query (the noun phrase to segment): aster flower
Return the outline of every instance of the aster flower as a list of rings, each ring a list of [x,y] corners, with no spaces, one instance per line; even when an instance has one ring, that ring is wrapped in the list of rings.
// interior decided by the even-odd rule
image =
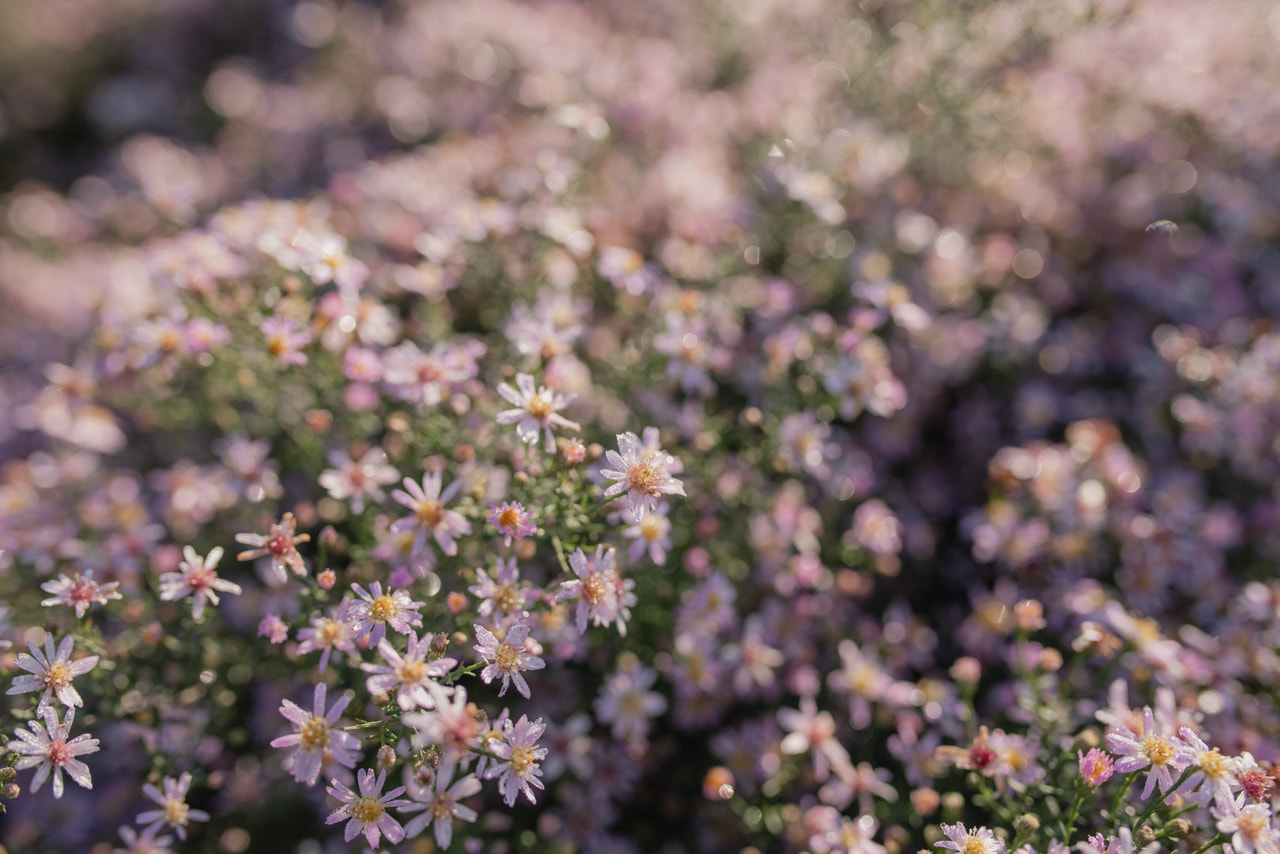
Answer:
[[[609,486],[602,495],[612,497],[626,492],[630,511],[637,524],[642,523],[646,509],[651,510],[655,509],[658,496],[665,494],[685,495],[682,481],[672,477],[670,471],[675,459],[660,449],[648,450],[634,433],[627,432],[617,435],[619,451],[606,451],[606,461],[611,468],[601,469],[601,475],[617,482]]]
[[[613,737],[619,740],[642,742],[647,735],[651,719],[665,712],[667,708],[667,701],[662,695],[650,690],[657,677],[657,672],[632,660],[632,666],[624,666],[607,678],[600,694],[593,703],[596,716],[601,723],[610,724]]]
[[[502,685],[498,696],[502,698],[514,680],[518,692],[528,700],[531,693],[527,682],[520,672],[527,670],[539,670],[545,668],[545,661],[528,650],[526,642],[531,628],[529,616],[526,612],[508,628],[502,642],[486,628],[474,623],[475,636],[478,642],[474,648],[488,664],[479,674],[486,685],[490,683],[501,675]]]
[[[486,521],[494,525],[499,533],[505,535],[504,546],[509,547],[512,543],[513,539],[518,540],[531,535],[536,531],[536,526],[533,522],[530,514],[520,502],[504,502],[501,506],[493,505],[489,507],[491,515],[487,517]]]
[[[311,341],[311,335],[298,327],[297,323],[289,318],[274,315],[269,317],[261,324],[260,329],[266,339],[267,352],[287,365],[302,366],[308,364],[308,357],[299,350]]]
[[[852,771],[852,764],[846,751],[835,737],[836,725],[833,716],[827,711],[818,711],[814,697],[810,695],[801,696],[799,709],[784,708],[779,710],[777,716],[779,724],[788,731],[780,743],[780,749],[784,754],[795,755],[807,752],[812,754],[814,776],[820,783],[829,778],[833,765],[837,771]]]
[[[444,676],[458,664],[457,659],[446,657],[428,660],[435,635],[427,632],[420,641],[416,633],[410,630],[405,654],[398,653],[385,638],[378,642],[377,649],[386,664],[367,662],[360,667],[371,675],[365,685],[372,694],[395,692],[400,708],[407,711],[417,708],[429,709],[435,705],[437,697],[446,696],[449,690],[434,681]]]
[[[498,778],[499,791],[508,806],[513,806],[520,792],[524,793],[531,803],[537,803],[533,788],[543,789],[539,764],[547,755],[547,750],[535,745],[547,727],[541,717],[532,723],[523,714],[514,726],[509,720],[505,722],[502,739],[490,745],[490,750],[501,760],[488,768],[485,776],[490,779]]]
[[[501,396],[517,408],[501,411],[495,418],[501,424],[515,423],[517,434],[521,441],[530,445],[536,445],[541,431],[544,437],[544,448],[549,454],[555,451],[554,426],[580,432],[580,425],[561,416],[556,412],[571,403],[574,397],[555,394],[545,386],[536,391],[533,376],[519,372],[516,377],[516,388],[504,382],[498,385],[497,390]]]
[[[52,703],[42,708],[43,723],[33,720],[27,722],[30,732],[20,729],[15,731],[16,740],[8,743],[7,750],[19,755],[13,766],[19,770],[36,767],[31,783],[31,791],[35,793],[52,774],[53,778],[52,790],[55,798],[61,798],[64,789],[63,770],[76,783],[86,789],[92,789],[90,770],[87,765],[76,757],[99,751],[99,740],[85,733],[67,741],[75,710],[69,707],[61,724]]]
[[[405,791],[404,787],[398,787],[384,794],[382,790],[386,776],[386,769],[376,773],[371,769],[362,769],[357,774],[359,790],[358,795],[335,778],[327,789],[328,793],[344,804],[327,817],[325,824],[334,824],[345,819],[350,819],[344,831],[344,840],[349,842],[362,832],[368,844],[376,850],[383,835],[393,844],[401,841],[406,836],[403,827],[388,813],[387,809],[408,806],[411,802],[397,797]]]
[[[468,705],[467,692],[463,686],[455,686],[451,697],[446,701],[436,703],[434,710],[405,713],[400,719],[407,725],[415,729],[413,744],[415,751],[431,744],[441,750],[441,760],[438,771],[443,774],[446,768],[452,770],[459,762],[470,754],[472,747],[476,745],[482,729],[474,707]]]
[[[267,534],[237,533],[234,540],[242,544],[256,547],[237,554],[237,560],[243,561],[265,556],[270,557],[270,569],[280,585],[287,583],[288,577],[286,569],[292,570],[294,574],[300,577],[307,574],[306,564],[295,546],[310,540],[310,534],[295,534],[296,520],[292,512],[286,512],[279,523],[271,525]]]
[[[588,618],[596,625],[606,625],[619,619],[619,577],[615,567],[613,548],[606,550],[602,545],[597,547],[594,556],[588,558],[581,548],[575,550],[568,558],[569,566],[579,578],[561,583],[557,599],[562,601],[577,599],[576,625],[580,635],[586,632]]]
[[[457,553],[456,537],[471,534],[471,525],[460,513],[443,508],[458,492],[463,482],[456,480],[447,487],[442,489],[442,474],[438,472],[424,474],[421,485],[410,478],[405,478],[403,482],[405,490],[393,490],[392,498],[411,510],[413,515],[398,519],[390,526],[393,533],[411,530],[416,532],[413,549],[415,554],[424,550],[427,535],[432,536],[445,554],[451,556]]]
[[[173,854],[171,846],[173,841],[172,837],[167,835],[157,837],[153,828],[140,833],[130,826],[121,826],[119,830],[119,834],[126,847],[113,849],[111,854]]]
[[[400,808],[400,813],[422,812],[406,824],[404,829],[406,838],[417,837],[428,825],[434,825],[435,840],[441,850],[447,849],[452,842],[453,818],[470,822],[476,820],[477,814],[472,808],[461,805],[459,801],[478,793],[483,785],[475,775],[467,775],[456,781],[452,781],[454,769],[449,766],[435,775],[434,785],[421,788],[418,792],[410,791],[411,800],[408,805]]]
[[[366,498],[379,503],[387,497],[382,487],[394,483],[399,477],[396,469],[387,462],[386,452],[381,447],[372,447],[357,462],[344,452],[333,450],[329,455],[329,462],[334,468],[323,470],[318,479],[318,483],[329,492],[329,496],[337,501],[349,500],[352,511],[357,514],[363,511]]]
[[[1234,790],[1241,788],[1235,774],[1237,764],[1231,757],[1223,757],[1219,751],[1209,747],[1191,728],[1183,726],[1179,731],[1180,739],[1190,748],[1191,762],[1195,769],[1179,789],[1179,793],[1202,805],[1206,805],[1212,800],[1219,811],[1230,812],[1234,805]]]
[[[335,649],[349,654],[355,651],[355,640],[345,615],[349,600],[344,600],[327,615],[315,614],[311,620],[311,626],[300,630],[298,634],[298,653],[303,654],[318,650],[322,650],[319,664],[319,671],[324,672],[332,653]]]
[[[1280,833],[1272,827],[1272,812],[1269,804],[1249,804],[1226,813],[1217,815],[1217,828],[1219,832],[1232,834],[1231,845],[1235,854],[1277,854],[1280,850]]]
[[[387,625],[402,634],[408,634],[412,627],[422,626],[422,619],[417,610],[425,603],[413,600],[404,590],[389,590],[384,595],[380,581],[373,581],[368,591],[356,583],[352,587],[359,599],[350,603],[344,613],[356,640],[368,636],[370,644],[376,644],[384,638]]]
[[[1078,751],[1079,767],[1082,780],[1088,787],[1095,788],[1109,780],[1114,772],[1114,762],[1108,754],[1098,748],[1093,748],[1086,754],[1082,751]]]
[[[87,673],[96,667],[99,657],[95,655],[71,661],[70,656],[74,642],[70,634],[61,641],[55,655],[53,635],[48,632],[45,637],[45,648],[43,653],[35,643],[29,643],[30,655],[22,653],[17,656],[16,665],[29,673],[16,677],[6,694],[11,695],[44,690],[36,708],[42,709],[49,704],[51,696],[55,695],[65,707],[83,707],[83,702],[79,694],[71,683],[73,678]]]
[[[655,565],[664,566],[667,558],[667,551],[672,547],[672,541],[670,536],[671,524],[667,514],[670,506],[665,502],[657,504],[654,512],[645,515],[642,520],[624,529],[623,536],[633,540],[629,552],[629,559],[636,562],[646,551]]]
[[[289,771],[294,779],[309,786],[314,785],[324,764],[330,760],[353,770],[359,758],[360,739],[336,727],[341,715],[354,696],[351,692],[346,692],[326,711],[326,684],[320,683],[315,686],[313,697],[313,710],[309,713],[287,699],[282,701],[280,712],[295,728],[295,732],[270,741],[271,747],[278,749],[297,748],[281,763],[284,770]]]
[[[215,606],[219,604],[218,591],[239,595],[243,592],[238,585],[218,577],[215,569],[223,554],[222,547],[214,547],[205,558],[201,558],[190,545],[184,548],[184,560],[179,565],[179,572],[164,572],[160,578],[160,599],[173,602],[189,595],[193,597],[192,604],[192,615],[197,621],[201,619],[206,600]]]
[[[961,854],[1003,854],[1005,850],[1004,842],[996,836],[990,829],[985,827],[975,828],[971,831],[966,829],[962,822],[952,825],[942,824],[941,828],[949,840],[935,843],[935,847],[951,849]]]
[[[1150,769],[1141,796],[1144,800],[1150,797],[1157,784],[1161,793],[1166,793],[1173,785],[1175,776],[1181,773],[1192,761],[1192,750],[1176,737],[1163,734],[1157,727],[1154,715],[1150,707],[1143,707],[1143,729],[1141,734],[1117,727],[1110,728],[1106,735],[1107,744],[1112,753],[1119,757],[1115,764],[1115,770],[1123,774],[1146,768]]]
[[[83,574],[77,573],[71,577],[61,573],[56,580],[46,581],[41,585],[41,589],[54,595],[40,603],[47,608],[61,604],[74,608],[78,619],[83,618],[88,609],[94,604],[104,605],[110,600],[123,598],[118,591],[119,581],[100,584],[93,579],[94,570],[87,570]]]
[[[477,569],[477,583],[468,588],[468,592],[480,599],[478,610],[479,616],[486,617],[492,615],[496,618],[525,610],[537,601],[539,594],[526,581],[522,584],[516,559],[513,557],[505,560],[499,559],[491,577],[484,569]]]
[[[151,784],[144,785],[143,789],[144,793],[163,808],[144,812],[138,815],[135,820],[140,825],[145,824],[144,832],[153,832],[162,826],[167,825],[175,831],[180,839],[185,841],[187,825],[192,821],[205,822],[211,818],[207,812],[190,808],[186,801],[186,796],[192,781],[190,773],[184,773],[177,779],[167,776],[162,780],[163,790]]]

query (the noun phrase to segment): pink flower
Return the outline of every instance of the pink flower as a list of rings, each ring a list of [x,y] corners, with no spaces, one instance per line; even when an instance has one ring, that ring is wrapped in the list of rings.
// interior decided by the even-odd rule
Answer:
[[[386,770],[379,771],[375,780],[373,769],[362,769],[357,773],[359,796],[335,778],[327,789],[328,793],[344,804],[327,817],[325,824],[334,824],[344,819],[350,819],[344,831],[344,840],[349,842],[362,832],[368,844],[376,850],[383,834],[391,844],[400,842],[406,836],[403,827],[387,813],[388,808],[408,806],[411,802],[397,797],[405,791],[404,787],[397,787],[383,795],[382,790],[386,776]]]
[[[277,614],[267,614],[260,622],[258,629],[258,636],[264,636],[269,638],[271,643],[276,645],[284,643],[288,638],[288,626]]]
[[[530,514],[520,502],[506,502],[501,505],[490,505],[490,511],[491,515],[485,520],[494,525],[499,533],[505,535],[504,545],[509,548],[512,543],[513,539],[518,540],[531,535],[536,531],[536,526],[533,522]]]
[[[1267,804],[1249,804],[1227,814],[1218,816],[1217,828],[1220,833],[1232,833],[1231,847],[1238,854],[1277,854],[1280,850],[1280,833],[1272,827],[1271,807]]]
[[[276,749],[297,748],[281,765],[291,773],[294,779],[309,786],[314,785],[325,761],[333,761],[347,768],[354,769],[359,757],[360,741],[354,736],[336,727],[342,713],[353,698],[353,693],[347,692],[326,711],[326,685],[322,683],[315,685],[311,714],[289,700],[283,700],[279,711],[295,728],[295,732],[275,739],[269,743]]]
[[[538,593],[527,582],[521,583],[516,560],[513,556],[505,561],[499,559],[492,578],[484,569],[477,569],[477,584],[468,588],[468,592],[482,600],[478,607],[478,615],[487,617],[492,614],[495,618],[522,611],[538,600]]]
[[[410,791],[411,801],[408,806],[399,808],[402,813],[423,811],[405,825],[405,838],[417,837],[428,825],[434,825],[434,836],[441,851],[447,849],[452,841],[452,824],[454,818],[469,822],[477,819],[476,811],[457,802],[480,792],[482,786],[480,780],[474,775],[467,775],[450,785],[454,771],[451,766],[440,770],[435,777],[434,785],[416,792]]]
[[[40,588],[54,595],[50,598],[43,600],[41,604],[46,607],[64,604],[75,609],[77,619],[83,618],[88,609],[94,604],[103,605],[109,600],[123,598],[118,591],[119,582],[100,584],[93,579],[94,571],[89,569],[82,575],[78,573],[72,578],[60,573],[58,579],[44,582]]]
[[[568,562],[578,579],[562,582],[557,597],[560,601],[578,599],[576,623],[579,634],[585,633],[589,618],[596,625],[606,625],[620,619],[620,578],[615,568],[613,549],[604,550],[604,546],[597,546],[594,556],[590,558],[579,548],[570,555]]]
[[[1109,754],[1098,748],[1093,748],[1086,754],[1078,750],[1080,774],[1085,784],[1094,789],[1106,782],[1114,774],[1114,764]]]
[[[1140,798],[1146,799],[1150,797],[1154,788],[1158,785],[1161,793],[1166,793],[1173,785],[1175,776],[1181,773],[1193,760],[1191,749],[1176,737],[1161,733],[1157,727],[1154,715],[1150,707],[1143,707],[1143,728],[1141,734],[1117,727],[1110,727],[1106,735],[1107,746],[1119,757],[1114,769],[1122,774],[1146,768],[1150,769]]]
[[[368,592],[358,584],[353,584],[352,588],[360,598],[350,603],[346,610],[346,618],[356,639],[368,636],[371,644],[376,644],[383,639],[388,625],[401,634],[408,634],[412,627],[421,627],[422,619],[418,611],[425,603],[413,600],[404,590],[390,590],[384,594],[380,582],[373,581]]]
[[[75,710],[69,707],[63,720],[60,724],[54,707],[50,704],[44,706],[42,712],[44,723],[28,721],[31,733],[20,729],[15,731],[16,741],[8,742],[7,749],[18,755],[15,765],[18,770],[37,767],[31,783],[31,792],[37,791],[52,773],[54,798],[61,798],[64,788],[62,774],[64,770],[71,779],[84,788],[92,789],[92,782],[88,766],[75,757],[99,751],[99,740],[86,734],[67,741]]]
[[[497,388],[500,395],[517,408],[502,411],[495,417],[499,424],[516,423],[517,434],[521,441],[532,446],[537,443],[540,430],[544,436],[544,448],[549,454],[555,451],[554,426],[580,432],[580,425],[561,416],[557,411],[572,402],[574,396],[565,396],[556,394],[544,386],[535,392],[535,384],[532,375],[519,372],[516,377],[517,387],[513,387],[506,383],[499,384]]]
[[[59,645],[55,655],[53,634],[46,633],[44,653],[35,643],[29,643],[30,655],[22,653],[17,656],[16,665],[29,673],[15,677],[12,686],[5,694],[12,695],[44,690],[36,708],[42,709],[48,705],[54,694],[65,707],[83,707],[83,701],[71,682],[74,677],[87,673],[95,668],[99,660],[99,656],[90,656],[71,662],[70,655],[74,641],[70,635],[64,638]]]
[[[613,738],[620,740],[642,742],[647,735],[651,719],[665,712],[667,708],[667,701],[662,695],[650,690],[658,675],[655,671],[636,662],[632,667],[623,667],[607,678],[600,694],[594,702],[596,717],[602,723],[611,725]]]
[[[401,720],[416,730],[413,740],[414,749],[421,749],[428,745],[436,745],[442,753],[438,771],[443,774],[446,767],[452,771],[462,759],[469,755],[481,732],[481,726],[475,715],[474,707],[468,708],[467,692],[463,686],[455,686],[451,698],[444,702],[437,702],[434,709],[424,712],[416,711],[403,714]]]
[[[266,347],[269,354],[279,359],[283,364],[300,366],[308,364],[308,357],[299,350],[311,341],[311,335],[298,327],[297,323],[291,319],[273,315],[269,317],[259,326],[266,339]]]
[[[353,513],[363,512],[365,499],[379,502],[385,499],[385,493],[381,487],[395,482],[399,477],[394,467],[388,464],[386,452],[378,447],[370,448],[357,462],[342,451],[332,451],[329,455],[329,463],[335,467],[322,472],[318,479],[319,485],[328,490],[330,497],[338,501],[349,500]]]
[[[175,831],[182,840],[186,840],[186,828],[190,821],[207,822],[210,817],[207,812],[190,808],[185,800],[193,777],[188,773],[184,773],[177,779],[166,777],[162,781],[163,791],[150,784],[143,786],[144,793],[163,808],[140,813],[136,818],[137,823],[147,825],[143,832],[152,832],[166,824]]]
[[[606,461],[612,468],[602,469],[601,474],[608,479],[618,481],[607,488],[603,494],[607,498],[627,492],[629,510],[637,524],[642,523],[646,509],[654,510],[659,495],[669,494],[684,495],[683,482],[671,476],[671,467],[676,461],[670,455],[659,449],[649,450],[634,433],[617,434],[619,451],[606,451]]]
[[[279,523],[271,525],[267,534],[237,533],[234,540],[242,544],[256,546],[252,549],[240,552],[237,556],[237,560],[243,561],[265,556],[270,556],[270,567],[280,585],[287,583],[286,569],[292,570],[295,575],[301,577],[307,574],[306,564],[295,546],[310,540],[310,534],[295,534],[295,516],[290,512],[286,512]]]
[[[350,600],[346,600],[335,607],[329,616],[317,614],[312,617],[311,626],[300,630],[298,634],[298,653],[303,654],[317,650],[322,650],[319,666],[319,671],[323,673],[334,649],[349,653],[355,652],[355,644],[351,629],[345,620],[345,612]]]
[[[239,595],[243,592],[238,585],[219,577],[215,569],[223,553],[222,547],[216,547],[210,551],[207,557],[201,558],[190,545],[183,548],[185,560],[179,564],[179,572],[164,572],[160,578],[160,599],[173,602],[189,595],[193,597],[192,614],[197,621],[201,619],[206,600],[215,606],[219,604],[218,591]]]
[[[504,639],[500,642],[492,632],[478,624],[473,624],[477,642],[475,649],[488,664],[481,672],[481,677],[485,684],[489,684],[499,676],[503,679],[499,697],[503,697],[514,680],[518,692],[528,700],[531,694],[528,684],[520,672],[526,670],[539,670],[545,668],[545,661],[527,650],[526,643],[531,626],[528,613],[524,614],[507,629]]]

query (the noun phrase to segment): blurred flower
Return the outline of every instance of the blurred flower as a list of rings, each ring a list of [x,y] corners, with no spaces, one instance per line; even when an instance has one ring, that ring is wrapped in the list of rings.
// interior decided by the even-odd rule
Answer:
[[[72,578],[62,574],[55,580],[44,582],[40,588],[54,595],[50,598],[43,600],[41,604],[46,607],[63,604],[74,608],[77,618],[83,618],[88,609],[94,604],[105,605],[108,600],[121,599],[123,595],[118,592],[119,582],[100,584],[94,580],[94,570],[87,570],[83,574],[77,573]]]
[[[430,825],[434,825],[435,840],[440,849],[446,849],[451,845],[454,819],[471,822],[477,818],[476,811],[457,802],[480,792],[482,786],[480,780],[474,775],[467,775],[454,782],[452,780],[453,768],[445,768],[435,776],[434,785],[410,793],[411,799],[406,806],[400,807],[400,813],[422,812],[407,823],[404,828],[406,838],[414,838]]]
[[[516,376],[517,388],[501,382],[497,387],[499,394],[516,408],[499,412],[495,418],[499,424],[515,423],[517,434],[521,441],[530,445],[536,445],[540,431],[544,437],[544,449],[549,453],[555,453],[555,439],[553,427],[581,431],[580,425],[561,416],[558,411],[573,401],[574,397],[556,394],[544,386],[536,392],[533,376],[520,372]]]
[[[205,558],[201,558],[191,546],[186,546],[183,553],[185,558],[179,565],[179,572],[164,572],[160,578],[160,599],[168,601],[174,601],[192,595],[192,615],[195,620],[200,620],[207,600],[216,607],[219,603],[218,591],[239,595],[243,592],[238,585],[219,577],[215,569],[223,553],[222,547],[214,547]]]
[[[286,569],[292,570],[295,575],[304,577],[307,573],[306,565],[295,545],[311,540],[309,534],[294,534],[296,522],[293,512],[286,512],[282,517],[280,522],[271,525],[267,534],[237,533],[234,539],[239,543],[256,547],[250,550],[240,552],[237,556],[237,560],[243,561],[265,556],[270,557],[270,568],[279,585],[284,585],[288,579]]]
[[[505,502],[501,505],[490,505],[490,515],[486,520],[496,528],[499,534],[505,535],[504,545],[510,548],[513,539],[517,540],[530,536],[537,530],[529,513],[520,502]]]
[[[360,668],[372,674],[366,681],[366,686],[372,694],[389,694],[394,691],[400,708],[407,711],[417,708],[430,709],[451,691],[434,681],[444,676],[459,663],[455,658],[441,657],[429,661],[435,636],[427,632],[420,640],[416,632],[409,630],[406,651],[402,654],[397,652],[385,638],[377,642],[377,649],[385,664],[366,662]]]
[[[177,779],[165,776],[162,782],[163,791],[151,784],[144,785],[143,792],[163,809],[142,812],[135,819],[137,823],[146,825],[144,832],[155,832],[159,827],[166,825],[174,830],[180,839],[185,841],[187,825],[192,821],[205,822],[211,818],[207,812],[190,808],[186,801],[186,796],[192,781],[190,773],[184,773]]]
[[[471,525],[461,514],[443,507],[457,494],[463,482],[456,480],[442,491],[442,475],[438,472],[424,474],[421,485],[406,476],[403,482],[406,491],[394,489],[392,496],[394,500],[411,510],[413,515],[398,519],[391,526],[392,532],[416,531],[412,549],[415,554],[422,552],[428,535],[432,536],[445,554],[451,556],[457,553],[456,537],[471,534]]]

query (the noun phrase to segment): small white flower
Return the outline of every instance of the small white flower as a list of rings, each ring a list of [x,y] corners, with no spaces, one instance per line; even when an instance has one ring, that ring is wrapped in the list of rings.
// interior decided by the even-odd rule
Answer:
[[[70,657],[74,639],[69,635],[62,640],[55,654],[52,634],[46,634],[44,652],[34,643],[29,643],[31,654],[22,653],[17,656],[16,665],[29,673],[16,677],[6,695],[12,695],[40,690],[44,690],[37,707],[42,709],[49,704],[51,695],[55,695],[62,704],[68,707],[83,707],[83,701],[71,682],[74,677],[87,673],[95,668],[99,660],[98,656],[90,656],[71,662]]]
[[[536,391],[533,376],[520,372],[516,377],[517,388],[505,383],[498,384],[497,390],[505,399],[517,408],[503,411],[497,414],[496,419],[499,424],[515,423],[518,437],[526,444],[536,445],[541,431],[544,437],[544,448],[549,453],[555,452],[555,439],[552,426],[577,431],[581,429],[580,425],[561,416],[557,411],[572,402],[574,396],[557,395],[545,386]]]
[[[218,591],[239,595],[242,591],[239,585],[218,577],[216,567],[223,554],[222,547],[214,547],[205,558],[201,558],[191,546],[186,546],[183,553],[185,560],[180,563],[178,572],[166,572],[161,575],[160,596],[162,600],[175,601],[189,595],[193,597],[192,604],[192,615],[197,621],[201,619],[206,600],[215,606],[219,604]]]
[[[612,468],[602,469],[601,474],[608,479],[618,481],[607,488],[603,494],[607,498],[626,492],[630,511],[637,525],[642,523],[646,510],[654,510],[659,496],[667,494],[685,495],[682,481],[671,476],[671,467],[677,462],[673,457],[660,449],[648,449],[634,433],[629,432],[617,435],[619,451],[606,451],[606,461]]]
[[[64,770],[73,781],[87,789],[93,788],[88,766],[75,757],[99,751],[99,740],[84,734],[67,741],[75,710],[69,707],[61,724],[51,703],[43,707],[42,714],[45,722],[28,721],[30,732],[20,729],[15,731],[16,741],[8,742],[7,749],[19,755],[15,763],[17,769],[36,768],[31,785],[31,792],[37,791],[52,773],[54,798],[61,798],[64,788],[62,774]]]

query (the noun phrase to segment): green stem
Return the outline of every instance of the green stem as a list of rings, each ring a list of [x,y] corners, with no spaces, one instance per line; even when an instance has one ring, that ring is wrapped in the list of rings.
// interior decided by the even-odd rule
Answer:
[[[1141,772],[1141,769],[1127,773],[1122,780],[1112,804],[1112,810],[1111,835],[1115,835],[1119,827],[1119,823],[1120,807],[1125,795],[1129,790],[1133,782]]]
[[[568,575],[574,574],[571,570],[565,557],[563,546],[558,536],[553,536],[552,541],[557,557],[563,572]]]
[[[1228,841],[1229,837],[1223,833],[1219,833],[1204,845],[1191,854],[1202,854],[1217,845],[1220,845]]]

